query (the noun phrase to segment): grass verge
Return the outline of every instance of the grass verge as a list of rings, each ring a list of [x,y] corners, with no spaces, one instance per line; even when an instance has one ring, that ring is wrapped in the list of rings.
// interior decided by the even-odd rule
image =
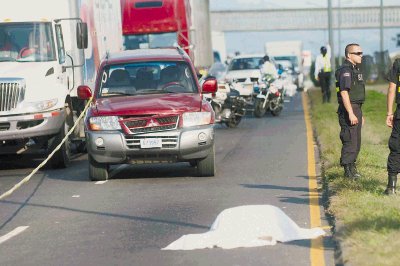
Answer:
[[[383,196],[387,181],[386,163],[389,150],[387,144],[391,131],[385,124],[386,114],[386,94],[372,90],[367,90],[366,101],[362,108],[365,119],[365,123],[362,130],[362,145],[358,160],[358,168],[362,175],[362,179],[356,182],[343,178],[343,170],[339,163],[341,144],[339,137],[340,130],[336,113],[337,107],[336,96],[331,104],[321,104],[322,95],[319,89],[308,90],[311,103],[311,110],[312,122],[319,140],[321,161],[323,166],[322,170],[324,181],[327,187],[329,202],[328,212],[335,217],[336,225],[335,236],[343,250],[342,257],[344,263],[354,265],[399,265],[400,255],[398,251],[400,247],[400,196]]]

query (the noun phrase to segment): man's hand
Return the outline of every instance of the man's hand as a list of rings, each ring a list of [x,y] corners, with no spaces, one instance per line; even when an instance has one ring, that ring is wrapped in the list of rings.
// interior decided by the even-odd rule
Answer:
[[[358,124],[359,120],[358,122],[358,118],[353,114],[355,113],[350,113],[349,116],[349,118],[351,125],[355,125]]]
[[[386,125],[391,128],[393,127],[393,114],[391,115],[387,115],[386,120]]]

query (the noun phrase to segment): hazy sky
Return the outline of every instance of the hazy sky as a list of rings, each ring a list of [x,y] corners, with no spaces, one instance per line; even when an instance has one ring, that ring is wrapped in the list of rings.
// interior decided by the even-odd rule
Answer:
[[[318,30],[320,31],[295,31],[273,32],[231,32],[225,34],[226,45],[228,54],[232,54],[236,51],[243,53],[264,53],[264,44],[266,41],[293,40],[303,40],[305,50],[311,50],[314,55],[319,54],[319,48],[328,42],[328,31]],[[329,1],[313,0],[283,0],[279,1],[273,0],[210,0],[210,10],[217,10],[263,9],[296,8],[306,8],[327,7]],[[379,50],[379,29],[370,29],[366,30],[341,30],[341,44],[339,49],[337,42],[338,38],[338,32],[334,30],[335,54],[343,50],[346,44],[352,42],[360,43],[366,53],[371,54],[375,51]],[[396,47],[395,36],[400,33],[400,28],[398,29],[384,29],[384,48],[391,52],[400,50],[400,47]],[[380,6],[380,0],[341,0],[339,5],[343,8],[350,6]],[[400,6],[400,0],[383,0],[384,6]],[[339,0],[332,0],[332,7],[338,6]]]

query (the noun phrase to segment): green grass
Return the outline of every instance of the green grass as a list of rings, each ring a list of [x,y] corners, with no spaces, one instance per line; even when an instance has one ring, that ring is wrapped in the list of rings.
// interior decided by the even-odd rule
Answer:
[[[365,119],[365,123],[362,130],[362,145],[358,160],[358,168],[363,176],[361,180],[354,182],[343,178],[343,170],[339,164],[341,145],[339,137],[339,126],[336,112],[337,108],[336,97],[331,104],[321,104],[321,91],[317,89],[307,91],[310,97],[312,122],[319,139],[321,148],[322,173],[329,192],[329,206],[327,211],[334,216],[337,226],[335,234],[344,250],[343,260],[352,265],[400,265],[400,210],[400,196],[387,196],[383,195],[387,180],[386,164],[389,151],[387,144],[391,131],[385,124],[386,114],[386,95],[370,88],[367,92],[366,101],[362,108]]]

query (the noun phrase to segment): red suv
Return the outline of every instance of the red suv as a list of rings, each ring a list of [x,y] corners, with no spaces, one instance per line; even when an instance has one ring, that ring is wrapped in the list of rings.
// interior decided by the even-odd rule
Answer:
[[[209,103],[202,100],[202,93],[215,93],[217,89],[217,83],[214,78],[206,79],[200,87],[193,64],[185,52],[179,48],[168,48],[164,49],[145,49],[126,51],[109,55],[102,62],[100,66],[93,95],[89,86],[78,86],[78,97],[86,100],[93,96],[93,101],[85,117],[86,140],[89,158],[89,174],[91,180],[107,180],[109,165],[113,164],[134,163],[189,162],[192,166],[196,166],[199,176],[211,176],[215,175],[214,120],[214,113]]]

